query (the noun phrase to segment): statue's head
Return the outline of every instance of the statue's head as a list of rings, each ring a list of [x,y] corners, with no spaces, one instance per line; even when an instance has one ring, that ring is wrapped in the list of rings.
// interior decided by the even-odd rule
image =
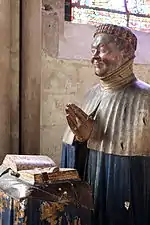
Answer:
[[[136,37],[129,29],[115,25],[107,24],[100,24],[102,25],[98,26],[94,35],[94,39],[91,48],[92,46],[92,64],[94,65],[95,73],[97,76],[102,77],[117,70],[118,68],[126,62],[135,57],[135,53],[137,45],[137,39]]]

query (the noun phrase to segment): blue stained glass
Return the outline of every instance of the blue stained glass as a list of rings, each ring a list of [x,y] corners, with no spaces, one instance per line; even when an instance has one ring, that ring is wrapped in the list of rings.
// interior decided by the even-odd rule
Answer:
[[[89,0],[81,0],[80,3],[80,5],[84,5],[89,6]]]

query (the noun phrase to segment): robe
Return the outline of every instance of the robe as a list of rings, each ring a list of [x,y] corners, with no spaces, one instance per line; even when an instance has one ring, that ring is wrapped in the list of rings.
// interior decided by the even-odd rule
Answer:
[[[93,129],[89,139],[87,142],[81,143],[75,141],[74,136],[69,127],[64,136],[62,150],[61,167],[67,167],[76,168],[81,178],[89,183],[92,187],[95,211],[95,217],[92,225],[150,225],[150,85],[147,84],[139,80],[135,79],[134,81],[127,85],[116,90],[112,89],[104,90],[99,83],[90,89],[85,98],[82,108],[84,112],[93,117],[95,121]]]

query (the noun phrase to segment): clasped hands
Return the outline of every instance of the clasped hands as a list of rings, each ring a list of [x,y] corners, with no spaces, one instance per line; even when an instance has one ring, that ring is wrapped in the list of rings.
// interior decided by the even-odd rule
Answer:
[[[83,142],[88,140],[92,131],[93,127],[94,120],[91,118],[82,110],[74,104],[68,104],[66,107],[65,112],[66,110],[66,116],[68,124],[70,128],[74,134],[75,135],[75,139],[80,142]]]

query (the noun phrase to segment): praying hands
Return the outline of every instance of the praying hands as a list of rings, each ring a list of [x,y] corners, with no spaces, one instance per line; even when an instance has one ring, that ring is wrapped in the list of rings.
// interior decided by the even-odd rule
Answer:
[[[80,141],[78,142],[83,142],[88,140],[92,131],[94,120],[91,118],[82,110],[74,104],[68,104],[65,110],[66,112],[66,116],[68,123],[69,126],[73,133],[74,133],[76,140]]]

